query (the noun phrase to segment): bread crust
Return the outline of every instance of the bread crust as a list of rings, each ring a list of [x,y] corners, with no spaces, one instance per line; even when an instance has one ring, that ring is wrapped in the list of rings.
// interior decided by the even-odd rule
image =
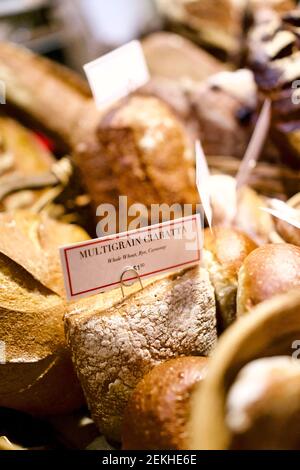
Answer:
[[[100,151],[108,166],[112,169],[118,185],[118,194],[128,194],[129,203],[142,202],[147,205],[154,203],[198,203],[198,196],[193,177],[193,156],[192,147],[184,126],[167,105],[157,98],[152,96],[134,95],[126,99],[106,115],[98,129],[98,135]]]
[[[126,450],[161,450],[165,449],[180,450],[187,448],[188,431],[186,426],[190,410],[190,398],[194,385],[205,378],[208,359],[204,357],[195,357],[189,356],[169,360],[155,367],[138,384],[131,397],[125,413],[123,431],[122,448]]]
[[[79,241],[89,237],[80,227],[58,223],[44,215],[39,215],[24,211],[20,212],[0,214],[0,339],[4,345],[4,357],[0,365],[0,407],[12,408],[33,414],[42,415],[68,413],[81,406],[84,402],[82,391],[73,369],[71,360],[64,336],[63,316],[65,311],[65,302],[55,291],[55,287],[62,282],[58,250],[58,245]],[[55,268],[51,273],[51,266]]]
[[[293,289],[300,288],[300,248],[290,244],[270,244],[261,247],[252,252],[246,259],[239,273],[237,303],[237,310],[238,316],[248,312],[251,308],[277,294],[283,293]]]
[[[246,234],[235,229],[218,227],[211,230],[205,228],[204,237],[204,265],[208,270],[212,284],[214,286],[221,329],[224,329],[232,323],[236,317],[236,301],[238,278],[239,270],[244,260],[251,252],[257,248],[256,243],[249,238]]]

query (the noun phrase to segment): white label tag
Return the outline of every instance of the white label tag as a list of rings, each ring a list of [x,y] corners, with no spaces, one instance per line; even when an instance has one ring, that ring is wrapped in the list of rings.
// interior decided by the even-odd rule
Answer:
[[[253,133],[245,154],[243,159],[240,165],[239,170],[236,177],[236,187],[237,191],[247,183],[249,176],[255,167],[262,150],[269,130],[271,118],[271,101],[267,98],[264,103]]]
[[[197,140],[195,145],[196,163],[196,183],[197,187],[200,197],[202,206],[208,222],[210,229],[212,226],[212,212],[210,196],[210,173],[205,155],[200,141]]]
[[[270,202],[271,208],[266,208],[262,207],[261,209],[277,218],[282,220],[299,229],[300,229],[300,211],[291,207],[282,201],[275,199],[271,199]]]
[[[84,69],[93,93],[97,106],[101,108],[108,106],[118,100],[131,93],[148,82],[150,78],[149,72],[144,55],[142,47],[139,41],[135,40],[85,65]]]
[[[200,215],[196,215],[182,218],[139,229],[60,248],[60,253],[66,291],[68,300],[72,300],[92,295],[116,288],[121,286],[121,276],[129,267],[135,270],[141,279],[191,266],[200,263],[202,243],[202,233]],[[124,278],[124,282],[138,280],[136,274],[128,273]]]

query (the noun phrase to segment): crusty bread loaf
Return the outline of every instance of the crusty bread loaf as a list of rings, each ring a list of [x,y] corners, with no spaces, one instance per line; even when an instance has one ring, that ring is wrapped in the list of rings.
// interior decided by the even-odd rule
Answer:
[[[113,202],[119,194],[128,196],[128,204],[139,202],[149,205],[153,203],[197,203],[199,199],[195,184],[193,148],[183,124],[167,105],[157,98],[151,96],[133,95],[119,103],[108,112],[102,120],[97,133],[97,141],[90,145],[82,145],[78,147],[78,164],[81,169],[85,183],[89,190],[93,200],[97,206],[104,201]],[[102,179],[105,163],[110,173],[107,180]]]
[[[202,82],[190,87],[190,98],[193,110],[199,125],[201,140],[206,155],[221,156],[234,156],[239,158],[243,157],[250,139],[253,129],[252,121],[256,111],[256,87],[253,74],[249,70],[243,69],[232,72],[228,71],[224,71],[211,76]]]
[[[235,56],[239,52],[243,20],[247,4],[246,0],[156,0],[160,12],[166,16],[168,20],[179,27],[181,32],[186,27],[185,33],[189,36],[205,45],[210,49],[216,49],[222,52],[222,56],[229,57]]]
[[[120,441],[124,410],[131,394],[140,379],[156,365],[168,359],[183,355],[208,355],[216,343],[216,325],[214,292],[209,280],[207,272],[200,267],[188,271],[167,276],[122,300],[119,292],[114,291],[77,302],[69,307],[69,313],[66,317],[66,331],[75,367],[82,385],[94,421],[106,436],[116,441]]]
[[[210,278],[215,290],[220,324],[221,330],[230,325],[236,318],[236,300],[239,270],[244,260],[257,246],[247,235],[235,229],[221,228],[206,229],[204,233],[204,265],[208,270]]]
[[[59,279],[59,270],[58,245],[80,241],[89,238],[81,228],[58,223],[44,215],[36,215],[25,211],[12,214],[6,213],[0,214],[0,334],[1,346],[0,383],[0,407],[6,407],[41,415],[64,413],[79,407],[83,402],[82,392],[74,372],[64,338],[63,317],[65,309],[64,301],[55,291],[60,292],[62,285],[61,273]],[[53,267],[53,280],[50,276]]]
[[[0,188],[10,183],[14,177],[23,177],[34,176],[49,171],[55,160],[53,156],[37,138],[36,136],[22,126],[17,121],[4,117],[0,117]],[[0,209],[9,210],[30,207],[43,192],[39,190],[33,191],[25,190],[13,195],[7,196],[4,200],[0,200]]]
[[[239,272],[237,300],[237,314],[240,316],[246,313],[253,307],[261,302],[270,298],[277,294],[284,293],[294,289],[300,288],[300,248],[290,244],[270,244],[261,247],[253,251],[245,260]]]
[[[0,42],[0,79],[7,83],[7,100],[19,109],[24,111],[49,133],[54,133],[68,148],[81,172],[83,181],[95,207],[103,203],[118,205],[118,195],[128,195],[129,202],[154,203],[197,203],[199,199],[195,185],[193,148],[183,124],[176,114],[158,98],[142,96],[132,96],[115,104],[112,108],[99,111],[84,86],[73,74],[43,58],[38,57],[31,52],[15,45]]]
[[[122,449],[127,450],[181,450],[187,448],[188,431],[187,424],[190,411],[190,402],[192,391],[196,383],[200,382],[205,378],[208,359],[204,357],[187,356],[169,360],[155,367],[139,382],[130,399],[125,413],[122,436]]]
[[[171,32],[156,32],[151,34],[144,39],[142,43],[143,49],[150,73],[152,77],[161,77],[176,81],[187,80],[201,81],[211,75],[225,69],[224,65],[210,54],[196,46],[193,42],[186,39],[179,35],[172,33]]]

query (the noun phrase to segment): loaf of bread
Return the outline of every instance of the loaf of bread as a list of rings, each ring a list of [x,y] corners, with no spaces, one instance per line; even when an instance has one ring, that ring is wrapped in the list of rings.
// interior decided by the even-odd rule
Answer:
[[[133,95],[112,108],[104,117],[97,130],[97,144],[90,148],[83,145],[79,147],[82,152],[79,156],[78,162],[85,182],[95,203],[110,202],[119,194],[126,195],[128,199],[128,205],[139,201],[147,206],[156,203],[197,203],[199,199],[195,184],[193,146],[183,124],[176,116],[167,105],[157,98],[148,96]],[[110,169],[110,179],[101,181],[101,175],[103,163]],[[104,190],[109,194],[103,199]]]
[[[243,69],[232,72],[230,71],[223,71],[216,74],[212,75],[202,82],[191,87],[189,93],[191,104],[193,109],[198,123],[202,145],[206,155],[221,156],[234,156],[239,158],[243,157],[252,134],[253,130],[253,121],[256,111],[256,87],[253,74],[248,70]]]
[[[85,394],[93,419],[103,433],[112,440],[120,441],[124,411],[133,390],[139,381],[156,365],[166,360],[185,355],[208,355],[217,341],[214,291],[206,271],[198,267],[188,271],[166,276],[122,300],[118,291],[114,291],[83,300],[70,306],[69,313],[66,317],[66,333],[72,353],[73,361]]]
[[[73,74],[43,58],[38,57],[31,52],[12,44],[0,43],[0,79],[7,83],[7,101],[20,109],[49,133],[54,134],[73,155],[75,162],[81,173],[83,181],[95,207],[103,203],[118,205],[118,195],[127,195],[130,202],[139,202],[147,205],[153,203],[197,203],[199,198],[195,187],[193,147],[184,125],[175,113],[158,98],[139,96],[132,96],[113,105],[112,109],[98,110],[85,85]],[[43,83],[43,88],[39,87],[38,83]]]
[[[233,449],[248,450],[254,449],[259,450],[275,449],[288,450],[300,448],[300,404],[299,400],[300,388],[300,362],[288,356],[276,356],[256,360],[249,363],[240,371],[235,381],[229,390],[226,405],[226,419],[228,427],[232,434],[232,442],[231,446]]]
[[[63,289],[58,254],[58,247],[64,244],[81,241],[89,237],[81,228],[58,223],[44,215],[36,215],[25,211],[13,214],[6,213],[0,214],[0,283],[2,287],[0,293],[0,332],[1,348],[0,381],[0,407],[12,408],[38,415],[59,414],[69,412],[83,404],[83,398],[80,386],[75,376],[64,338],[63,316],[65,309],[64,300],[60,295]]]
[[[122,435],[122,449],[127,450],[179,450],[186,449],[189,437],[188,420],[193,389],[195,385],[205,379],[208,359],[204,357],[188,356],[169,360],[155,367],[139,382],[130,399],[125,414]]]
[[[53,156],[38,139],[36,136],[26,129],[16,121],[2,116],[0,119],[0,187],[8,186],[16,178],[34,176],[49,171],[55,160]],[[42,195],[42,191],[30,191],[25,189],[14,195],[9,195],[4,200],[0,200],[0,210],[13,210],[17,209],[28,208]]]
[[[224,69],[224,65],[214,57],[204,50],[199,48],[191,41],[179,35],[172,33],[171,32],[156,32],[151,34],[142,41],[143,49],[149,70],[152,78],[157,77],[164,78],[172,81],[179,82],[183,80],[189,80],[198,82],[207,78],[207,77]]]
[[[185,123],[186,128],[192,137],[196,139],[200,137],[205,154],[209,156],[234,156],[242,159],[245,152],[253,131],[253,123],[256,111],[256,87],[253,74],[248,70],[227,71],[224,67],[223,71],[212,74],[200,81],[185,80],[177,81],[158,76],[153,78],[141,91],[158,97],[169,105],[180,117]]]
[[[219,320],[219,325],[222,330],[230,325],[236,319],[236,300],[239,270],[245,259],[257,246],[246,234],[234,229],[218,227],[211,230],[205,228],[204,237],[204,264],[209,273],[211,281],[214,287],[217,303],[217,309]]]
[[[156,0],[159,9],[167,18],[171,23],[179,28],[186,28],[186,34],[191,35],[197,40],[211,49],[219,51],[222,57],[232,57],[237,55],[240,51],[243,20],[247,4],[246,0],[217,0],[213,1],[209,0]]]
[[[284,293],[294,289],[300,288],[300,248],[290,244],[269,244],[260,247],[252,252],[245,260],[239,272],[237,300],[237,314],[240,316],[248,312],[254,306],[278,294]]]

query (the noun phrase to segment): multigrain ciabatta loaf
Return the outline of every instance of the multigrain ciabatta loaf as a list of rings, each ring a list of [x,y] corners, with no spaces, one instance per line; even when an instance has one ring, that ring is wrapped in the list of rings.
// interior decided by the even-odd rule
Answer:
[[[137,384],[155,365],[174,357],[190,355],[208,355],[215,345],[217,339],[214,291],[206,271],[199,267],[182,272],[166,276],[122,300],[119,290],[80,301],[70,306],[66,319],[66,332],[75,367],[82,385],[94,421],[106,436],[116,441],[120,441],[122,424],[124,411],[133,390]]]

